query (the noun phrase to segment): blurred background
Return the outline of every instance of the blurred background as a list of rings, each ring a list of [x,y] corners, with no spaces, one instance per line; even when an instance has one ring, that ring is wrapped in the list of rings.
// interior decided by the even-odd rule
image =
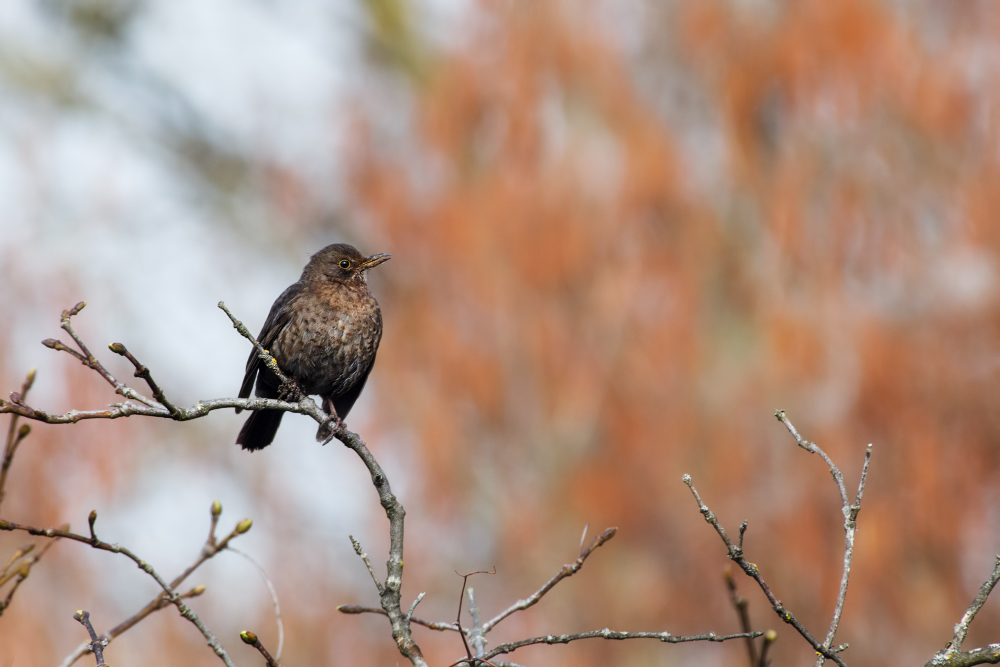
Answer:
[[[59,311],[86,299],[75,328],[115,374],[144,390],[128,363],[105,349],[112,340],[126,344],[178,404],[237,394],[249,348],[215,305],[221,299],[256,333],[276,295],[296,279],[311,253],[334,241],[394,255],[369,280],[384,313],[385,334],[370,385],[349,420],[381,461],[407,510],[404,606],[425,590],[418,617],[453,620],[461,582],[453,572],[497,568],[471,581],[487,617],[534,591],[577,553],[581,528],[619,527],[618,536],[535,607],[500,624],[491,641],[604,628],[690,633],[739,631],[723,582],[726,552],[680,480],[686,472],[731,533],[747,518],[746,550],[782,601],[818,636],[826,634],[839,581],[844,536],[838,495],[823,462],[799,449],[771,413],[779,407],[841,466],[853,495],[867,443],[874,446],[840,641],[854,666],[920,664],[943,646],[1000,552],[1000,223],[1000,6],[987,1],[741,0],[534,2],[187,0],[7,0],[0,5],[0,365],[5,395],[39,367],[29,403],[50,412],[98,408],[118,399],[95,373],[37,343],[60,332]],[[268,571],[282,604],[285,665],[402,665],[384,617],[339,615],[337,604],[378,604],[376,593],[346,535],[358,537],[382,573],[388,526],[360,460],[340,445],[316,446],[312,421],[288,416],[273,446],[251,455],[232,444],[244,417],[220,411],[186,424],[136,418],[34,428],[14,460],[2,514],[9,520],[86,529],[86,515],[97,508],[99,537],[129,546],[170,578],[194,560],[205,538],[212,499],[223,503],[222,531],[249,515],[255,527],[235,543]],[[123,558],[62,541],[37,565],[0,620],[0,666],[56,665],[85,638],[72,612],[88,608],[100,633],[134,613],[158,592],[153,582]],[[208,590],[192,604],[241,665],[261,660],[236,634],[250,628],[273,650],[278,642],[270,594],[251,563],[224,552],[190,579]],[[590,641],[518,650],[510,659],[528,665],[742,665],[745,646]],[[105,653],[111,665],[219,664],[194,627],[168,608],[116,640]],[[739,578],[756,629],[778,629],[773,665],[806,664],[813,653],[772,611],[749,579]],[[432,665],[447,665],[465,653],[456,636],[413,630]],[[1000,641],[1000,599],[989,600],[965,646]],[[0,560],[29,539],[4,532]]]

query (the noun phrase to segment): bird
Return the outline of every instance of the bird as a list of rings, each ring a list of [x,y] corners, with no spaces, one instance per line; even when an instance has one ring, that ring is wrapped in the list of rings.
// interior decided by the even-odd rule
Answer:
[[[346,417],[359,396],[373,367],[381,338],[383,326],[381,311],[367,284],[367,272],[391,258],[386,252],[365,256],[349,244],[338,243],[327,246],[311,257],[297,282],[288,287],[274,302],[259,334],[258,341],[273,357],[289,382],[283,384],[277,375],[263,364],[255,348],[249,355],[239,397],[248,398],[253,387],[256,397],[298,400],[303,395],[318,395],[329,418],[317,431],[317,440],[324,443],[332,435],[334,426]],[[285,411],[262,409],[250,413],[235,442],[245,450],[257,451],[272,443]]]

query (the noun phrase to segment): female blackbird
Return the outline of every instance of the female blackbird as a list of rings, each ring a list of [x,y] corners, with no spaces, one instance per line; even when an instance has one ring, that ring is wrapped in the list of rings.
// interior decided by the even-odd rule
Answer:
[[[345,418],[361,392],[374,363],[382,332],[381,312],[367,285],[367,271],[389,259],[390,255],[383,253],[365,257],[352,245],[333,243],[311,257],[299,280],[284,291],[274,303],[258,337],[259,342],[277,361],[278,366],[291,382],[283,386],[276,374],[261,363],[256,350],[251,350],[239,397],[247,398],[256,379],[255,396],[263,398],[289,398],[296,401],[299,394],[321,396],[323,409],[336,421]],[[266,409],[252,412],[235,441],[246,450],[258,451],[272,442],[284,412]],[[321,442],[331,431],[328,424],[323,424],[316,435]]]

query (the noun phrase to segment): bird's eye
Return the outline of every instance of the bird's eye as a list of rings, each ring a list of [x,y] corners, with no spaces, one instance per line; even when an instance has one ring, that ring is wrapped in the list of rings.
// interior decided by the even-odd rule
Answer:
[[[351,268],[351,264],[350,260],[344,259],[339,262],[339,266],[344,269],[349,269]]]

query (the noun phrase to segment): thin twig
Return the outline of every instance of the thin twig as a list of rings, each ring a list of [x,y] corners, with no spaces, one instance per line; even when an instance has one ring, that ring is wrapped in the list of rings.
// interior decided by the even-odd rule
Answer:
[[[172,605],[161,594],[155,598],[140,611],[127,619],[114,628],[100,635],[100,638],[109,644],[116,638],[153,613]],[[86,654],[90,652],[89,644],[85,642],[80,645],[61,662],[59,667],[69,667]],[[180,599],[189,599],[202,595],[207,588],[203,585],[199,585],[179,595]]]
[[[770,602],[774,611],[785,622],[791,625],[808,641],[815,651],[836,662],[841,667],[847,667],[841,658],[831,649],[822,645],[801,623],[791,612],[786,609],[774,595],[760,573],[756,565],[750,563],[745,559],[741,548],[733,544],[714,513],[704,503],[693,485],[690,475],[685,474],[682,478],[684,482],[690,489],[705,520],[713,526],[726,546],[728,556],[749,576],[755,579]]]
[[[27,532],[33,535],[51,538],[59,537],[87,544],[96,549],[122,554],[136,563],[138,567],[151,576],[164,591],[164,599],[177,607],[181,615],[197,627],[218,657],[229,667],[235,667],[219,641],[194,611],[184,603],[179,594],[147,563],[127,548],[71,532],[67,529],[57,528],[42,529],[6,520],[0,519],[0,529],[9,531],[18,530]],[[248,520],[243,520],[234,531],[235,535],[245,532],[249,529]]]
[[[485,652],[485,648],[486,640],[483,634],[480,613],[474,597],[474,590],[469,587],[468,592],[470,611],[473,621],[473,626],[469,632],[469,640],[471,643],[476,657],[481,657]]]
[[[372,565],[367,554],[363,550],[359,542],[350,534],[349,538],[357,555],[362,559],[381,597],[384,592],[384,588],[382,583],[378,578],[375,573]]]
[[[248,631],[244,631],[239,634],[243,642],[257,649],[264,658],[268,667],[280,667],[276,661],[270,654],[259,640],[255,633]]]
[[[724,577],[730,597],[730,600],[738,614],[742,632],[747,633],[752,632],[749,618],[748,607],[748,600],[739,594],[731,568],[727,567],[724,572]],[[758,661],[755,645],[753,639],[748,639],[746,643],[750,667],[757,667]],[[746,522],[744,522],[741,532],[741,538],[745,530]]]
[[[859,512],[872,452],[872,444],[867,447],[858,489],[853,506],[849,501],[843,475],[827,454],[814,443],[806,440],[800,435],[782,410],[776,410],[774,414],[779,421],[784,424],[799,446],[808,451],[819,455],[828,466],[841,496],[844,519],[845,541],[842,576],[836,604],[830,626],[823,644],[825,648],[831,648],[837,631],[845,603],[853,555],[857,516]],[[821,654],[816,657],[815,667],[821,667],[826,657]]]
[[[57,424],[73,423],[89,419],[113,419],[137,415],[172,419],[176,421],[187,421],[205,416],[214,410],[232,408],[252,410],[271,409],[308,415],[321,424],[326,423],[330,417],[310,398],[304,395],[298,402],[256,398],[226,398],[201,401],[188,408],[177,407],[169,403],[162,405],[117,381],[94,356],[72,328],[69,318],[79,312],[85,304],[82,302],[68,311],[64,311],[61,326],[73,337],[83,354],[54,339],[46,339],[42,345],[70,354],[97,372],[122,395],[130,400],[109,405],[107,410],[71,410],[63,414],[51,414],[31,407],[24,402],[23,394],[12,394],[11,401],[0,399],[0,414],[7,413],[46,423]],[[253,344],[267,367],[275,372],[283,381],[287,379],[277,367],[276,362],[260,345],[241,322],[220,301],[219,306],[230,318],[235,328]],[[0,483],[4,473],[0,470]]]
[[[72,617],[86,627],[91,639],[88,645],[95,656],[98,667],[108,667],[103,658],[103,650],[107,643],[106,641],[100,639],[97,635],[90,620],[90,613],[84,610],[79,610]]]
[[[229,547],[229,551],[243,557],[251,563],[256,569],[266,585],[271,596],[275,614],[278,633],[278,647],[275,656],[275,660],[280,660],[282,654],[284,637],[283,624],[279,603],[276,590],[272,582],[263,567],[254,559],[246,553],[233,547]]]
[[[1000,556],[998,554],[993,572],[987,581],[983,583],[978,594],[955,628],[954,636],[946,650],[951,652],[960,650],[968,631],[969,626],[985,603],[988,597],[1000,579]]]
[[[58,540],[54,539],[44,543],[40,549],[34,550],[35,544],[29,544],[17,550],[3,570],[0,570],[0,587],[12,579],[14,583],[4,599],[0,603],[0,616],[8,608],[17,589],[29,576],[31,569]]]
[[[172,416],[178,411],[169,401],[165,396],[162,390],[154,381],[148,368],[137,360],[126,348],[122,343],[113,343],[109,345],[109,349],[117,354],[124,356],[132,363],[135,368],[134,376],[144,379],[153,393],[154,399],[166,408]]]
[[[777,633],[773,630],[767,630],[764,635],[763,644],[760,655],[759,661],[756,667],[768,667],[769,661],[768,656],[769,650],[771,646],[777,638]]]
[[[1000,644],[992,644],[985,648],[979,648],[966,652],[960,651],[969,629],[969,626],[985,603],[990,594],[1000,579],[1000,555],[997,555],[994,568],[990,576],[982,585],[977,595],[954,629],[954,636],[947,646],[924,665],[927,667],[963,667],[986,663],[995,664],[1000,662]]]
[[[487,660],[495,656],[508,653],[525,646],[536,644],[563,644],[578,640],[592,638],[601,638],[611,640],[640,639],[655,639],[667,643],[683,643],[699,641],[721,642],[736,639],[754,638],[761,636],[763,632],[743,633],[727,635],[718,635],[714,633],[686,636],[673,635],[667,632],[619,632],[606,629],[574,634],[540,636],[518,641],[501,644],[486,653],[482,658]]]
[[[18,415],[14,414],[9,425],[2,462],[0,466],[0,504],[1,506],[5,495],[5,486],[8,472],[13,460],[14,455],[18,446],[30,432],[30,427],[26,424],[17,429]],[[36,369],[31,369],[27,375],[20,392],[15,396],[11,397],[14,403],[23,403],[34,382],[36,375]]]
[[[456,620],[456,625],[459,630],[460,636],[467,653],[467,658],[472,662],[474,657],[466,638],[467,631],[462,628],[460,621],[462,606],[468,578],[471,576],[479,574],[488,574],[495,575],[496,571],[495,566],[492,571],[477,571],[462,575],[456,572],[457,575],[463,578],[462,590],[459,597],[459,602]],[[476,623],[478,626],[478,617]]]
[[[559,572],[530,597],[518,601],[483,625],[483,634],[488,633],[500,622],[514,613],[534,605],[550,590],[562,580],[576,573],[582,567],[584,562],[593,551],[614,537],[617,531],[616,526],[606,530],[593,540],[587,548],[582,550],[579,556],[573,563],[565,565]]]
[[[96,371],[114,388],[115,392],[127,398],[141,402],[151,407],[156,406],[153,401],[116,379],[96,358],[72,327],[71,318],[77,314],[86,306],[86,302],[81,301],[72,308],[63,311],[60,325],[72,338],[83,354],[79,354],[59,341],[48,339],[42,343],[56,350],[68,352],[78,359],[84,364]]]
[[[388,616],[387,612],[381,608],[368,606],[350,605],[341,605],[336,608],[342,613],[355,615],[369,613]],[[454,623],[440,622],[432,622],[416,617],[411,616],[408,621],[436,631],[454,631],[458,633],[459,629]]]
[[[417,606],[422,600],[426,594],[426,592],[421,592],[414,600],[410,607],[408,612],[406,616],[406,623],[408,624],[411,622],[413,614]]]

